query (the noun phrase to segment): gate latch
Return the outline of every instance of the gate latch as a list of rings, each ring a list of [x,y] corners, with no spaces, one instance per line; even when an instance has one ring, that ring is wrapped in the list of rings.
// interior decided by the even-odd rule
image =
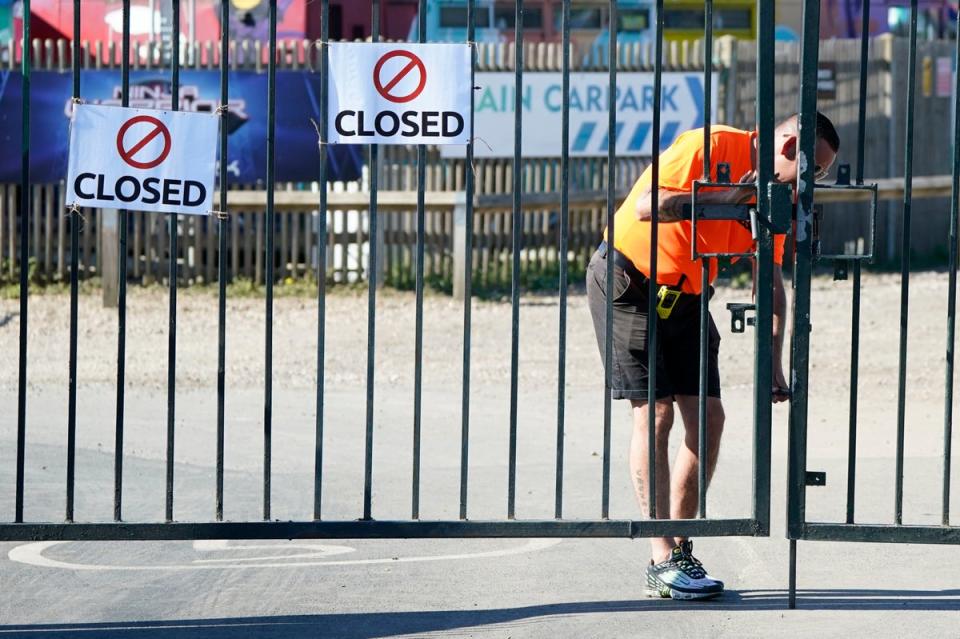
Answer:
[[[826,473],[823,471],[806,471],[805,476],[805,486],[826,486]]]
[[[746,311],[755,311],[755,304],[749,303],[728,303],[727,308],[731,313],[731,332],[736,333],[743,333],[746,326],[755,326],[755,317],[746,318]]]

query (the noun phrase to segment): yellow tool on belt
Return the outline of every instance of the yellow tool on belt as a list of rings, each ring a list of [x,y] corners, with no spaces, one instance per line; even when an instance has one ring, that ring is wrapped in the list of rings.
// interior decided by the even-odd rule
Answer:
[[[658,291],[657,297],[658,301],[656,307],[657,313],[660,318],[665,320],[669,318],[675,307],[681,295],[681,291],[675,290],[666,285],[662,285]]]

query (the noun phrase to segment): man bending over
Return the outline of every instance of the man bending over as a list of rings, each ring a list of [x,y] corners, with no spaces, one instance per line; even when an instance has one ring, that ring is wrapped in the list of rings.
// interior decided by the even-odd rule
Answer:
[[[700,129],[686,132],[661,154],[659,164],[658,215],[659,225],[657,288],[660,294],[677,299],[667,318],[657,314],[658,347],[655,395],[656,399],[655,450],[656,504],[673,519],[690,519],[696,516],[698,489],[698,417],[701,260],[691,260],[691,226],[683,207],[691,203],[692,182],[702,177],[704,131]],[[636,496],[644,514],[649,512],[645,482],[648,476],[648,392],[647,317],[652,208],[651,195],[651,167],[646,168],[615,216],[615,237],[611,247],[607,237],[591,258],[586,277],[588,298],[600,352],[604,357],[607,291],[613,296],[612,361],[604,364],[610,367],[612,398],[631,402],[634,427],[629,452],[629,463]],[[709,576],[692,552],[692,541],[678,537],[651,538],[652,559],[647,569],[648,593],[654,596],[693,599],[713,597],[723,592],[723,583]],[[757,133],[718,125],[711,127],[711,179],[716,179],[718,163],[727,163],[741,184],[754,184],[757,173]],[[711,316],[709,323],[707,426],[708,480],[716,467],[724,418],[718,362],[719,334]],[[777,235],[774,242],[773,403],[790,397],[782,363],[786,300],[781,269],[785,236]],[[734,221],[698,221],[698,251],[702,253],[739,253],[755,250],[749,225]],[[777,125],[774,138],[774,181],[793,184],[797,181],[798,133],[795,115]],[[817,113],[815,168],[817,179],[826,175],[835,159],[840,140],[829,118]],[[755,196],[753,189],[736,188],[698,191],[698,204],[745,203]],[[671,473],[668,457],[669,435],[677,408],[686,432]],[[709,281],[714,282],[719,268],[715,257],[709,262]],[[607,259],[614,259],[613,283],[606,283]]]

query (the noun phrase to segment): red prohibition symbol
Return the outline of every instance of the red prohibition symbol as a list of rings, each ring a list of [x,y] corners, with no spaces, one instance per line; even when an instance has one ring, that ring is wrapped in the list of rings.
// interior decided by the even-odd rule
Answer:
[[[166,126],[157,118],[146,115],[140,115],[132,118],[123,124],[119,130],[117,137],[117,149],[120,156],[128,165],[138,169],[151,169],[162,163],[167,157],[171,149],[171,136]],[[154,159],[146,162],[133,159],[135,155],[159,135],[163,135],[163,148],[160,154]],[[154,126],[147,134],[129,148],[125,148],[124,139],[127,132],[133,125],[144,122],[149,123]]]
[[[382,56],[376,63],[373,74],[374,85],[379,94],[393,103],[405,103],[413,100],[419,96],[425,88],[427,77],[425,65],[419,57],[409,51],[401,50],[394,50]],[[391,92],[401,80],[414,70],[418,70],[420,79],[418,85],[409,93],[405,95],[397,95]],[[400,71],[391,77],[382,77],[382,67],[387,61],[397,57],[405,58],[409,61]]]

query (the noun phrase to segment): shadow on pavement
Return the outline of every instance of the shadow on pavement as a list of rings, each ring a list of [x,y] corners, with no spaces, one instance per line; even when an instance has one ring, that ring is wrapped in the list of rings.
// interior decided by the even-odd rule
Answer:
[[[747,590],[727,593],[716,601],[684,602],[651,599],[564,603],[503,609],[353,613],[168,621],[133,621],[129,622],[0,626],[0,637],[30,637],[34,639],[73,637],[121,638],[130,637],[189,639],[234,639],[254,637],[286,639],[305,636],[368,639],[407,634],[447,631],[495,624],[501,630],[535,624],[544,619],[577,615],[690,610],[744,612],[764,610],[784,610],[787,606],[787,592],[782,590]],[[849,610],[960,611],[960,589],[933,591],[909,590],[823,590],[798,590],[798,615],[805,610]]]

